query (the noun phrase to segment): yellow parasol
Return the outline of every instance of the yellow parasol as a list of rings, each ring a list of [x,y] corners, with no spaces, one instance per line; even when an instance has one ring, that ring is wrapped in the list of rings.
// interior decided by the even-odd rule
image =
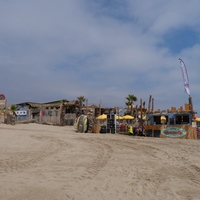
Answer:
[[[194,120],[199,121],[200,121],[200,117],[199,119],[198,117]]]
[[[101,115],[100,115],[95,119],[102,120],[106,120],[107,119],[107,115],[103,114]]]
[[[143,121],[147,120],[146,119],[146,115],[143,115],[142,118]]]
[[[134,117],[130,115],[126,115],[121,117],[123,118],[121,119],[134,119]]]
[[[116,115],[116,119],[119,120],[123,119],[123,117],[118,115]]]
[[[166,121],[166,117],[165,116],[161,116],[161,120],[164,121]]]

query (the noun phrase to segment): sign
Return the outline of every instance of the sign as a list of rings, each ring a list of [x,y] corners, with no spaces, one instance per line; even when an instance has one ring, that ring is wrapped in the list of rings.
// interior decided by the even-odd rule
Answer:
[[[197,127],[196,122],[192,122],[192,127],[196,128]]]
[[[4,94],[0,94],[0,107],[2,108],[6,107],[6,98]]]
[[[185,129],[177,127],[167,127],[161,130],[161,134],[165,137],[173,138],[177,138],[184,137],[186,134],[187,133]]]
[[[0,94],[0,100],[5,100],[6,98],[4,94]]]
[[[24,111],[19,110],[21,111],[15,111],[15,114],[18,116],[27,116],[27,111],[23,110]]]

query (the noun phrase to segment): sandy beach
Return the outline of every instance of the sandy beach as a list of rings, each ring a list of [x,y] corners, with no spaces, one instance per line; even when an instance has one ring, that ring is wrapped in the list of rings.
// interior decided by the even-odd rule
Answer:
[[[175,200],[200,200],[200,140],[170,139],[136,137],[118,134],[106,134],[76,133],[73,127],[67,126],[56,126],[33,124],[20,124],[13,125],[0,124],[0,200],[64,200],[68,199],[79,200]]]

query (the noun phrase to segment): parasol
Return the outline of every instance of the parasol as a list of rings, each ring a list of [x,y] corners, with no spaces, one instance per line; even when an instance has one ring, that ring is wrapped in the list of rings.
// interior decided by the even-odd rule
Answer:
[[[126,115],[121,117],[123,118],[121,119],[134,119],[134,117],[130,115]]]
[[[102,120],[106,120],[107,119],[107,115],[103,114],[101,115],[100,115],[95,119]]]

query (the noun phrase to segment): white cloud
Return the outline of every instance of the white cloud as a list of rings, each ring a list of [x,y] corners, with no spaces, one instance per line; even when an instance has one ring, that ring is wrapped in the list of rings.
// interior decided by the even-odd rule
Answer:
[[[65,98],[71,100],[81,95],[85,96],[92,103],[98,104],[101,99],[104,106],[124,106],[127,94],[133,94],[147,102],[150,94],[154,96],[157,108],[165,109],[170,106],[180,106],[188,101],[187,96],[183,91],[183,87],[180,66],[178,59],[180,56],[185,62],[188,70],[194,105],[200,113],[198,88],[199,80],[198,76],[200,52],[199,41],[194,41],[195,45],[181,50],[179,54],[175,54],[165,46],[160,46],[166,34],[177,28],[191,27],[199,34],[200,15],[198,9],[200,5],[199,1],[189,1],[183,0],[180,5],[177,1],[164,1],[154,0],[153,3],[148,1],[133,1],[127,0],[119,4],[104,4],[88,0],[75,0],[67,1],[61,0],[57,2],[49,0],[41,1],[28,1],[20,0],[15,2],[11,1],[5,1],[1,3],[0,14],[0,66],[1,76],[0,93],[4,93],[10,102],[33,101],[42,102]]]

